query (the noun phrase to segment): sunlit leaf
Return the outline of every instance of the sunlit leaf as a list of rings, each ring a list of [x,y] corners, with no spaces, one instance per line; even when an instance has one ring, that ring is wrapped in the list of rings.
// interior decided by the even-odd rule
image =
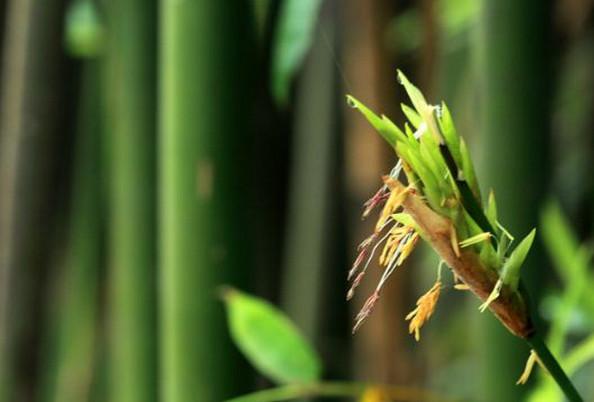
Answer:
[[[307,383],[319,379],[321,372],[321,365],[320,360],[312,347],[305,339],[293,323],[279,310],[271,304],[263,300],[232,289],[226,289],[222,295],[227,307],[228,321],[232,337],[235,343],[253,365],[263,374],[278,383]]]

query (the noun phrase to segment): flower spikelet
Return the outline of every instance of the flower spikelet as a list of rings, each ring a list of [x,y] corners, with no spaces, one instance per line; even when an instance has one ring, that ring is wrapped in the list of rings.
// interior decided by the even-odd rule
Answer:
[[[441,292],[441,282],[437,281],[430,290],[420,297],[416,303],[417,307],[406,316],[406,320],[410,320],[409,327],[409,333],[414,334],[415,340],[420,341],[420,330],[422,327],[429,319],[432,315],[434,311]]]

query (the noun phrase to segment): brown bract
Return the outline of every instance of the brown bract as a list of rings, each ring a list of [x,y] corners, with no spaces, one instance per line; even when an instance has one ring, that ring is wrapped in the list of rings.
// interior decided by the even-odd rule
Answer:
[[[452,244],[457,244],[457,239],[451,238],[455,232],[451,221],[432,210],[413,190],[405,188],[403,184],[389,176],[385,176],[384,181],[393,192],[407,191],[402,204],[405,212],[414,219],[423,237],[455,273],[481,301],[485,302],[498,280],[498,274],[494,269],[484,266],[476,253],[466,249],[455,250]],[[529,316],[525,302],[518,292],[512,292],[507,286],[503,286],[500,296],[489,304],[489,309],[513,334],[526,339],[535,331]]]

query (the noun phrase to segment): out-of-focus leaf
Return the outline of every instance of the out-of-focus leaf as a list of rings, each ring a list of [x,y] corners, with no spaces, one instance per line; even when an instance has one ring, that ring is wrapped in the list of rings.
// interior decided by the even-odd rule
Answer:
[[[574,373],[582,367],[586,363],[594,359],[594,335],[591,335],[579,344],[574,347],[571,351],[569,351],[564,361],[567,370],[570,375]]]
[[[388,46],[393,50],[400,53],[410,52],[416,50],[421,46],[423,37],[421,14],[417,7],[412,7],[401,13],[390,22],[387,28],[387,33],[386,37]]]
[[[291,80],[301,65],[306,54],[311,44],[317,19],[322,0],[287,0],[282,3],[274,40],[272,62],[272,68],[271,87],[274,98],[280,105],[285,105],[288,99]]]
[[[307,383],[319,379],[321,372],[321,366],[320,359],[311,346],[304,338],[292,322],[279,310],[268,302],[233,289],[226,289],[223,296],[227,309],[228,321],[233,340],[239,348],[255,367],[272,380],[278,383]]]
[[[100,19],[97,8],[91,0],[77,0],[67,9],[65,24],[65,43],[67,51],[72,55],[77,57],[86,58],[95,57],[100,53],[104,46],[104,28]]]
[[[543,231],[543,238],[548,251],[553,261],[554,266],[566,285],[591,283],[593,279],[589,271],[589,267],[590,251],[581,246],[570,225],[562,213],[560,207],[556,204],[551,202],[544,209],[541,219]],[[594,315],[594,293],[590,292],[582,292],[582,300],[585,307]]]
[[[476,20],[480,10],[480,2],[472,0],[441,0],[437,2],[438,12],[435,14],[439,17],[439,22],[446,35],[449,37],[459,34],[470,27],[475,20]]]

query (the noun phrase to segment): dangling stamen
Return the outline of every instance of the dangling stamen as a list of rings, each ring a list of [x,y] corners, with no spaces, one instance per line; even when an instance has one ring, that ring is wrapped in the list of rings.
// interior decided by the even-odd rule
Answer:
[[[355,324],[353,328],[353,333],[357,331],[363,323],[368,316],[369,316],[375,305],[380,296],[378,292],[376,291],[369,297],[360,311],[355,318]]]
[[[409,333],[414,333],[415,340],[420,341],[420,329],[429,319],[433,313],[437,302],[439,298],[441,289],[441,282],[437,281],[429,291],[419,298],[416,304],[417,306],[413,311],[406,316],[406,320],[410,320],[409,329]]]

